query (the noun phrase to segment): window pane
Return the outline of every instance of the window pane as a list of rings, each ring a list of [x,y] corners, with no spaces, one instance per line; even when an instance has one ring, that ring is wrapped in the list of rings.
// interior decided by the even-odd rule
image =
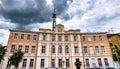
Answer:
[[[59,59],[59,67],[62,67],[62,59]]]
[[[24,39],[24,34],[21,34],[21,39]]]
[[[61,53],[62,53],[62,47],[60,45],[58,48],[58,52]]]
[[[22,67],[26,67],[27,61],[27,59],[23,59],[23,62]]]
[[[30,46],[26,46],[25,49],[25,53],[28,53],[29,47]]]
[[[98,62],[99,66],[102,66],[101,58],[98,58]]]
[[[74,41],[77,41],[77,36],[74,36]]]
[[[85,36],[82,36],[82,40],[85,41]]]
[[[58,38],[59,41],[62,41],[62,37],[60,35]]]
[[[92,59],[92,66],[95,67],[96,67],[95,59],[93,57]]]
[[[99,54],[99,50],[98,46],[95,46],[96,52],[96,54]]]
[[[27,40],[30,40],[30,35],[28,33],[27,38]]]
[[[10,53],[14,53],[15,47],[15,45],[12,45],[11,48]]]
[[[17,39],[18,35],[16,32],[14,35],[14,39]]]
[[[30,59],[30,67],[33,67],[34,61],[34,59]]]
[[[91,36],[88,36],[88,41],[91,41]]]
[[[105,66],[109,66],[109,64],[107,58],[104,58],[104,60]]]
[[[32,46],[32,48],[31,53],[35,53],[35,46]]]
[[[94,40],[95,42],[96,40],[96,36],[93,36]]]
[[[69,67],[69,59],[66,59],[66,67]]]
[[[52,41],[55,41],[55,36],[52,36]]]
[[[45,46],[42,46],[42,53],[45,53]]]
[[[90,46],[90,55],[94,55],[94,51],[92,46]]]
[[[22,45],[19,45],[18,50],[21,51],[22,49]]]
[[[87,54],[88,52],[87,53],[87,48],[88,47],[84,46],[84,53]]]
[[[55,67],[55,59],[52,59],[51,62],[51,66],[54,67]]]
[[[89,59],[86,59],[86,66],[89,66]]]
[[[102,54],[105,54],[105,50],[104,46],[101,46],[102,52]]]
[[[65,41],[68,41],[68,36],[65,36]]]
[[[78,53],[78,47],[76,46],[74,47],[75,53]]]
[[[44,59],[41,59],[41,67],[44,67]]]
[[[69,53],[69,47],[67,45],[65,48],[65,53]]]
[[[43,41],[46,41],[46,35],[43,35]]]
[[[33,40],[36,40],[37,36],[38,35],[34,35],[33,38]]]
[[[55,53],[55,46],[52,46],[52,53]]]
[[[102,40],[102,36],[100,34],[99,39],[101,42]]]

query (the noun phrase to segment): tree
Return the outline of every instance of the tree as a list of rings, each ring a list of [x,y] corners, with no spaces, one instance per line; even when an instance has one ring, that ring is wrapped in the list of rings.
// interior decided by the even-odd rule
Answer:
[[[22,60],[24,53],[19,50],[17,51],[15,51],[11,57],[10,55],[10,60],[11,64],[15,66],[16,69],[17,69],[17,68],[19,64]]]
[[[115,44],[115,51],[114,49],[115,53],[114,52],[113,57],[114,61],[116,61],[120,60],[120,50]]]
[[[2,46],[0,43],[0,64],[3,59],[6,51],[6,46]]]

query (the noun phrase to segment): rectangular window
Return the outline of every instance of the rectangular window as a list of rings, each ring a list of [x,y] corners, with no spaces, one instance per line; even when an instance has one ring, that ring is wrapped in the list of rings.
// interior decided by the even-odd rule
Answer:
[[[66,59],[66,67],[67,67],[71,66],[69,64],[69,59]]]
[[[96,67],[95,59],[94,58],[90,59],[93,61],[91,62],[93,67]]]
[[[35,46],[32,46],[32,48],[31,53],[35,53]]]
[[[95,46],[96,54],[99,54],[99,50],[98,46]]]
[[[33,35],[33,40],[36,40],[37,39],[37,35]]]
[[[76,45],[74,48],[75,52],[75,54],[78,53],[78,47]]]
[[[94,40],[95,42],[96,40],[96,36],[93,36]]]
[[[65,48],[65,53],[68,54],[69,52],[69,47],[67,45]]]
[[[89,59],[86,59],[86,66],[89,66]]]
[[[84,53],[87,54],[88,52],[87,53],[87,48],[88,47],[84,46]]]
[[[16,32],[14,35],[14,39],[17,39],[18,35]]]
[[[10,53],[14,53],[15,47],[15,45],[12,45],[10,52]]]
[[[107,58],[104,58],[104,60],[105,66],[109,66],[109,64]]]
[[[102,65],[102,63],[101,58],[98,58],[98,64],[100,68]]]
[[[82,36],[82,40],[85,41],[85,36]]]
[[[23,62],[22,67],[26,67],[27,61],[27,59],[23,59]]]
[[[55,41],[55,36],[52,36],[52,41]]]
[[[34,59],[30,59],[30,65],[28,66],[33,67],[34,61]]]
[[[28,33],[27,38],[27,40],[30,40],[30,35]]]
[[[55,52],[55,46],[52,46],[52,54],[56,53]]]
[[[90,46],[90,55],[94,55],[94,51],[92,46]]]
[[[22,45],[19,45],[18,50],[21,51],[22,51]]]
[[[45,46],[42,46],[42,53],[45,53]]]
[[[46,35],[43,35],[43,41],[46,41]]]
[[[44,61],[46,60],[42,59],[41,60],[41,67],[44,67]]]
[[[21,34],[21,39],[24,39],[24,34]]]
[[[5,67],[10,68],[11,64],[9,59],[8,58],[7,66]]]
[[[51,66],[54,67],[55,67],[55,59],[52,59],[51,62]]]
[[[91,36],[88,36],[88,41],[91,41]]]
[[[59,41],[62,41],[62,37],[60,35],[58,38]]]
[[[101,34],[99,37],[100,42],[101,41],[103,40]]]
[[[28,53],[29,47],[30,46],[26,46],[25,49],[25,53]]]
[[[65,36],[65,41],[68,41],[68,36]]]
[[[105,50],[104,46],[101,46],[102,52],[102,54],[105,54]]]
[[[62,67],[62,59],[59,59],[59,67]]]
[[[75,34],[74,39],[74,41],[77,41],[77,36]]]
[[[58,53],[62,53],[62,46],[59,46],[58,49]]]

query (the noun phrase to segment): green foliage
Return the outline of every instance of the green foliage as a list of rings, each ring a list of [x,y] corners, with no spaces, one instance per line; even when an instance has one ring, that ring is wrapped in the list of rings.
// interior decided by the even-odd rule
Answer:
[[[6,51],[5,46],[2,46],[0,43],[0,64],[3,59]]]
[[[15,66],[16,68],[17,69],[17,68],[19,64],[22,60],[24,53],[18,50],[19,51],[15,51],[15,52],[11,57],[10,55],[10,60],[11,64]]]
[[[113,54],[113,59],[114,59],[114,61],[118,61],[118,59],[120,60],[120,49],[115,45],[115,51],[117,53]],[[117,58],[119,58],[117,59]]]

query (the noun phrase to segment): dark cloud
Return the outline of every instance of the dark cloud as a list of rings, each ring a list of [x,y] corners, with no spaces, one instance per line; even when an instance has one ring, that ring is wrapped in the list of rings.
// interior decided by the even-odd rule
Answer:
[[[28,25],[34,23],[39,23],[48,22],[52,20],[51,16],[52,17],[53,10],[53,6],[48,5],[46,2],[46,0],[2,0],[2,4],[0,6],[0,15],[1,15],[6,19],[10,19],[12,23],[15,23],[19,25],[21,27],[19,28],[24,28],[25,25]],[[58,17],[63,18],[66,20],[68,20],[70,18],[68,14],[65,12],[69,6],[67,3],[68,1],[71,2],[73,1],[71,0],[53,0],[54,5],[56,5],[57,11],[56,9],[57,15]]]

